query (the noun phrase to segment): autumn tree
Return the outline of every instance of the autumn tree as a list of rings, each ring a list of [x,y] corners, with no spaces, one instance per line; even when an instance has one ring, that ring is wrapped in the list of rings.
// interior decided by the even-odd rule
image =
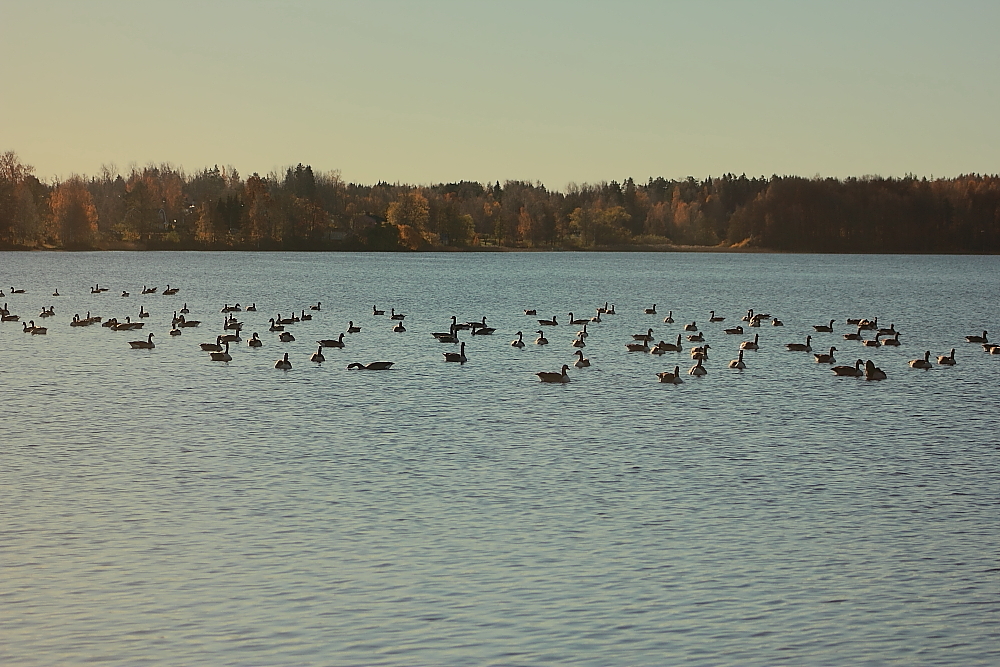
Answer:
[[[56,187],[50,199],[50,205],[53,224],[64,247],[90,247],[97,229],[97,211],[91,195],[82,178],[73,176]]]

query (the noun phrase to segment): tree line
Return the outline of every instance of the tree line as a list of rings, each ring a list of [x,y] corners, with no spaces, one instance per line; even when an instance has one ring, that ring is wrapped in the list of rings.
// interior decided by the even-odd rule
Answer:
[[[542,183],[521,181],[487,184],[469,181],[423,186],[381,182],[371,186],[344,182],[338,172],[317,172],[301,163],[283,172],[242,178],[235,168],[214,166],[190,175],[168,164],[132,168],[125,175],[106,165],[97,176],[77,176],[45,183],[12,150],[0,155],[0,248],[280,249],[289,250],[423,250],[482,246],[575,249],[669,249],[681,246],[732,247],[798,252],[1000,253],[1000,176],[971,174],[950,178],[828,178],[723,176],[677,180],[658,178],[637,184],[634,179],[568,186],[564,192],[548,190]]]

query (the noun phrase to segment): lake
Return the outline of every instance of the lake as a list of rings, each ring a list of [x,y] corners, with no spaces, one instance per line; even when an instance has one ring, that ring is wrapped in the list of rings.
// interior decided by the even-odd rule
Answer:
[[[656,253],[0,253],[0,283],[9,311],[48,329],[46,336],[24,334],[21,321],[0,323],[0,489],[0,662],[5,665],[668,665],[993,665],[1000,662],[1000,432],[997,422],[1000,359],[964,336],[999,331],[1000,257]],[[673,342],[693,320],[711,345],[704,378],[689,377],[690,354],[627,352],[634,333]],[[836,345],[838,365],[870,358],[888,374],[883,382],[836,376],[809,353],[785,350],[810,335],[815,353]],[[452,316],[497,328],[492,337],[460,332],[469,362],[448,364],[432,332],[447,331]],[[844,339],[847,318],[875,318],[900,332],[900,347],[869,348]],[[258,307],[235,314],[245,325],[228,363],[213,361],[198,347],[222,334],[224,304]],[[588,319],[607,301],[616,311],[589,325],[584,352],[592,367],[575,369],[569,313]],[[74,314],[136,319],[141,308],[150,313],[141,332],[69,326]],[[318,364],[309,361],[319,339],[337,338],[350,321],[361,328]],[[267,320],[304,311],[314,318],[286,326],[296,340],[280,343]],[[918,371],[906,363],[930,351],[932,361],[954,348],[958,364]],[[199,326],[170,337],[171,320],[185,303]],[[753,329],[739,319],[751,308],[785,322]],[[756,332],[761,348],[745,354],[745,371],[726,367]],[[569,363],[569,384],[541,383],[534,373],[558,370]],[[394,361],[388,372],[346,370],[349,362]],[[677,367],[685,383],[659,384],[656,373]],[[392,331],[391,310],[405,314],[405,332]],[[129,349],[152,331],[155,349]],[[509,346],[517,331],[524,332],[524,349]],[[257,350],[245,344],[254,331],[264,342]],[[292,370],[273,368],[286,351]],[[834,318],[833,334],[813,331]],[[551,343],[534,345],[540,329]],[[745,335],[723,333],[741,323]],[[710,309],[726,320],[708,323]],[[538,326],[555,315],[560,326]]]

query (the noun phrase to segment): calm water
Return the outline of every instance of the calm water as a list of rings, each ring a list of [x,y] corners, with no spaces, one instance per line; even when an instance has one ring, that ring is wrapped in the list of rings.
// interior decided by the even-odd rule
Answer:
[[[1000,662],[1000,431],[997,427],[999,360],[963,336],[1000,329],[1000,257],[933,257],[667,254],[0,254],[0,286],[12,312],[50,327],[47,336],[25,335],[19,322],[0,324],[0,663],[7,665],[613,665],[994,665]],[[624,344],[649,327],[670,343],[694,319],[712,347],[707,376],[676,386],[657,383],[655,372],[692,366],[688,354],[628,354]],[[571,368],[569,385],[540,384],[533,373],[572,363],[574,326],[547,327],[548,347],[530,344],[538,324],[521,309],[538,308],[538,317],[591,316],[607,300],[618,312],[589,327],[587,369]],[[212,362],[197,346],[222,332],[222,305],[235,302],[260,308],[238,316],[265,341],[261,349],[234,346],[232,363]],[[871,357],[889,374],[882,383],[835,376],[809,354],[784,350],[833,318],[835,334],[814,334],[815,352],[836,344],[838,364]],[[467,365],[446,363],[430,332],[446,330],[453,314],[462,321],[486,318],[497,334],[467,339]],[[902,347],[870,349],[842,339],[846,317],[875,317],[901,331]],[[74,313],[136,319],[140,305],[151,313],[142,333],[68,326]],[[318,302],[313,320],[288,326],[298,340],[281,344],[266,319]],[[319,338],[336,338],[350,319],[363,328],[319,365],[307,361]],[[748,308],[769,312],[786,323],[726,336]],[[910,370],[907,360],[954,348],[957,366]],[[170,316],[186,302],[201,326],[170,338]],[[744,371],[727,369],[740,341],[762,336]],[[371,313],[373,304],[407,314],[404,334]],[[395,361],[388,372],[347,371],[347,362]],[[139,295],[143,285],[166,287],[181,287],[177,296]],[[131,350],[126,343],[154,332],[155,350]],[[272,363],[287,350],[294,369],[277,371]],[[521,351],[508,345],[519,329],[529,342]],[[710,308],[727,317],[725,325],[707,323]],[[51,303],[57,314],[43,323],[36,314]],[[92,296],[95,282],[112,291]]]

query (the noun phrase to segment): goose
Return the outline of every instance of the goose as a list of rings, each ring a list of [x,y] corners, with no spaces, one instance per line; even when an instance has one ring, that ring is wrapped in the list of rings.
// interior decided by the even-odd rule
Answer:
[[[240,342],[242,339],[238,329],[235,334],[229,334],[221,336],[222,343],[233,342]]]
[[[672,310],[668,311],[668,315],[664,318],[663,322],[666,323],[674,323],[674,319],[672,316]]]
[[[567,383],[571,380],[567,374],[568,366],[564,364],[562,367],[561,372],[557,373],[553,372],[539,372],[535,374],[541,382],[552,383]]]
[[[5,314],[0,317],[0,321],[7,322],[14,322],[19,321],[19,315],[13,315],[9,314]]]
[[[370,370],[386,370],[390,369],[394,362],[378,361],[380,362],[371,362],[368,364],[362,364],[355,362],[348,365],[347,369]]]
[[[846,340],[858,340],[858,341],[862,340],[862,329],[859,327],[856,333],[852,333],[844,334],[843,337]]]
[[[233,310],[231,306],[227,303],[225,303],[223,308],[218,312],[223,313],[229,313]]]
[[[197,320],[185,320],[181,315],[179,326],[184,327],[195,327],[199,326],[201,322]]]
[[[300,320],[303,321],[309,321],[313,319],[312,315],[311,314],[307,314],[304,310],[301,311]]]
[[[645,334],[633,334],[632,336],[633,340],[640,341],[646,341],[648,342],[653,340],[653,336],[652,333],[653,331],[650,327]]]
[[[972,343],[985,343],[989,342],[987,338],[987,334],[988,332],[984,330],[982,336],[971,335],[965,337],[965,341]]]
[[[128,298],[130,297],[130,293],[127,291],[123,290],[121,294],[121,298]]]
[[[876,330],[879,328],[877,323],[878,319],[876,316],[873,320],[863,319],[859,322],[858,326],[864,330]]]
[[[182,314],[189,314],[189,310],[187,305],[185,301],[182,308],[179,312]]]
[[[605,311],[605,314],[611,315],[615,315],[616,314],[615,309],[615,305],[611,304],[610,308]]]
[[[575,353],[578,357],[577,361],[574,362],[574,366],[578,368],[588,367],[591,366],[590,360],[584,357],[582,350],[576,350]]]
[[[523,311],[526,316],[537,315],[537,309],[524,309]]]
[[[407,331],[403,324],[402,322],[397,322],[397,323],[394,327],[393,325],[392,331],[398,333]]]
[[[684,325],[684,331],[698,332],[698,327],[694,321],[689,324]]]
[[[650,349],[650,354],[657,355],[664,355],[667,351],[666,346],[669,345],[665,341],[661,340],[655,345]]]
[[[30,329],[31,329],[30,333],[33,335],[47,335],[47,328],[43,327],[35,326],[34,322],[32,319],[30,322]]]
[[[656,311],[656,304],[653,304],[651,308],[645,308],[644,310],[644,314],[651,315],[657,314]]]
[[[432,337],[438,338],[445,337],[450,337],[454,336],[456,329],[457,323],[457,319],[455,315],[451,316],[452,321],[449,327],[449,332],[435,332],[431,333]]]
[[[545,345],[549,342],[544,336],[542,330],[537,330],[538,336],[534,343],[537,345]]]
[[[251,338],[247,342],[249,347],[262,347],[262,342],[257,332],[254,332]]]
[[[835,320],[831,319],[828,325],[813,325],[814,332],[833,332],[833,325]]]
[[[95,286],[91,288],[90,293],[93,294],[99,294],[101,290],[100,290],[98,285],[95,285]],[[0,292],[0,295],[2,295],[2,292]]]
[[[608,312],[608,302],[605,302],[604,306],[603,307],[599,307],[598,306],[597,311],[599,314],[603,314]]]
[[[681,344],[681,336],[679,333],[675,344],[665,343],[662,341],[656,346],[666,352],[680,352],[683,348]]]
[[[144,310],[144,306],[140,306],[140,310],[138,314],[138,317],[143,318],[149,317],[149,312]]]
[[[50,306],[47,310],[43,307],[38,317],[45,318],[51,317],[55,315],[54,306]]]
[[[294,310],[290,316],[291,323],[296,323],[301,321],[300,317],[294,314]]]
[[[57,289],[53,292],[52,296],[54,297],[58,297],[61,296],[58,291],[58,289]]]
[[[582,329],[581,330],[577,332],[577,336],[581,338],[585,338],[589,336],[589,334],[587,330],[587,323],[585,322]]]
[[[625,345],[629,352],[649,352],[650,350],[648,345],[648,341],[644,340],[641,342],[629,343]]]
[[[472,335],[492,335],[496,330],[495,328],[486,326],[483,324],[479,326],[473,327],[472,331]],[[485,323],[485,315],[483,320]]]
[[[739,334],[744,334],[744,329],[741,325],[737,325],[739,326],[724,329],[724,333],[732,335]]]
[[[373,305],[373,316],[380,316],[385,314],[385,310],[379,310],[376,305]]]
[[[886,373],[881,369],[875,366],[871,360],[867,360],[865,363],[865,374],[866,380],[882,380],[887,378]]]
[[[229,353],[229,343],[227,340],[225,343],[225,348],[223,351],[213,352],[210,353],[211,360],[216,361],[230,362],[233,359]]]
[[[173,295],[179,292],[179,288],[170,288],[170,284],[167,284],[166,288],[163,292],[162,294],[165,295]]]
[[[544,319],[540,319],[536,321],[543,326],[557,326],[558,324],[557,320],[554,314],[551,319],[548,320]]]
[[[395,313],[394,308],[391,308],[390,319],[393,320],[404,320],[406,316],[406,315],[401,313],[399,314]]]
[[[955,350],[954,347],[951,351],[950,355],[937,356],[937,363],[940,365],[955,365]]]
[[[157,287],[148,288],[147,289],[145,285],[143,287],[142,294],[151,294],[157,292]]]
[[[737,359],[731,360],[729,363],[729,368],[738,369],[745,369],[746,365],[743,359],[743,350],[740,350]]]
[[[30,329],[27,322],[22,322],[23,328],[23,332],[26,333],[32,333],[32,332],[34,328],[34,324],[32,320],[31,323],[32,325]]]
[[[361,331],[361,327],[359,326],[354,326],[353,321],[349,321],[349,324],[347,328],[347,333],[356,333]]]
[[[325,339],[317,341],[319,345],[323,347],[344,348],[345,346],[343,339],[344,337],[344,333],[340,333],[338,339]]]
[[[252,304],[245,309],[248,312],[256,312],[257,310],[255,303],[254,301]]]
[[[759,328],[761,325],[761,318],[756,316],[751,318],[748,324],[749,327],[755,328]]]
[[[282,342],[293,342],[295,339],[291,333],[286,331],[279,334],[279,340]]]
[[[310,310],[316,311],[320,311],[321,309],[321,302],[317,301],[318,302],[314,305],[310,305]]]
[[[601,313],[599,309],[597,313],[594,317],[593,316],[590,320],[591,322],[598,323],[602,322],[600,315]]]
[[[707,369],[704,368],[702,359],[698,359],[696,365],[691,367],[688,372],[690,375],[697,376],[703,376],[707,374]]]
[[[224,320],[224,330],[239,330],[242,328],[243,324],[231,316]]]
[[[702,333],[698,333],[696,334],[691,334],[686,337],[689,342],[704,342],[704,337]]]
[[[446,362],[455,362],[463,364],[468,360],[465,354],[465,347],[466,343],[462,341],[459,353],[451,352],[447,352],[443,353]]]
[[[831,346],[830,350],[828,354],[819,353],[813,355],[815,359],[816,363],[833,363],[836,361],[834,357],[834,352],[837,351],[837,348]]]
[[[1000,354],[1000,345],[995,345],[990,348],[989,353],[995,355]]]
[[[582,348],[586,346],[586,344],[584,340],[580,338],[577,338],[572,341],[571,345],[574,347],[578,348]]]
[[[679,366],[675,366],[674,372],[661,372],[656,374],[660,383],[679,384],[683,383],[683,381],[679,375]]]
[[[692,359],[708,359],[708,350],[710,349],[710,345],[707,344],[703,346],[692,347],[690,351],[690,355]]]
[[[862,343],[864,346],[871,347],[880,347],[882,344],[879,339],[882,334],[876,333],[875,339],[870,340],[863,340]]]
[[[10,289],[10,294],[24,294],[26,290],[22,289],[16,289],[12,286]]]
[[[287,325],[294,324],[296,320],[294,317],[286,318],[281,317],[279,312],[276,320],[277,324],[282,325]]]
[[[930,356],[930,351],[926,351],[923,359],[918,359],[912,360],[908,362],[911,368],[928,369],[932,368],[932,365],[929,360]]]
[[[712,322],[721,322],[725,320],[727,318],[723,317],[717,317],[714,310],[710,310],[710,316],[709,321]]]
[[[438,333],[432,334],[439,342],[455,344],[459,342],[455,325],[453,324],[449,333]]]
[[[322,353],[322,346],[319,346],[316,352],[310,356],[310,361],[321,363],[325,361],[325,357]]]
[[[776,318],[771,321],[772,326],[784,326],[783,322]]]
[[[790,351],[802,351],[811,352],[812,349],[810,344],[811,340],[811,335],[806,337],[806,343],[792,343],[786,344],[786,348]]]
[[[222,337],[220,334],[217,338],[216,343],[201,343],[200,347],[202,351],[211,352],[218,352],[222,350]]]
[[[854,366],[845,365],[835,366],[830,369],[835,375],[840,376],[860,377],[865,374],[860,367],[864,361],[858,358]]]
[[[891,346],[900,346],[899,337],[900,333],[897,331],[892,337],[882,341],[882,345]]]
[[[273,317],[269,319],[270,324],[269,331],[273,332],[277,332],[284,331],[284,326],[277,325]]]
[[[741,342],[740,347],[741,350],[759,350],[759,334],[755,334],[754,341],[745,341]]]
[[[274,365],[274,369],[290,370],[292,367],[292,365],[288,358],[288,354],[286,351],[282,359],[277,360]]]
[[[578,319],[574,318],[574,314],[571,312],[569,312],[569,324],[574,325],[585,325],[590,319]]]
[[[894,327],[894,323],[891,323],[889,328],[880,328],[877,332],[883,335],[890,336],[894,336],[897,332]]]
[[[860,324],[862,320],[862,318],[847,318],[845,322],[849,325],[855,325],[855,326]]]
[[[132,349],[152,349],[156,346],[152,343],[153,333],[149,333],[147,340],[130,341],[129,344]]]
[[[174,325],[169,331],[169,335],[174,336],[178,336],[182,334],[182,331],[179,329]]]
[[[742,319],[742,321],[750,322],[753,319],[754,315],[754,311],[751,307],[747,312]]]
[[[523,335],[519,330],[516,334],[518,337],[509,344],[513,347],[520,348],[524,348]]]

